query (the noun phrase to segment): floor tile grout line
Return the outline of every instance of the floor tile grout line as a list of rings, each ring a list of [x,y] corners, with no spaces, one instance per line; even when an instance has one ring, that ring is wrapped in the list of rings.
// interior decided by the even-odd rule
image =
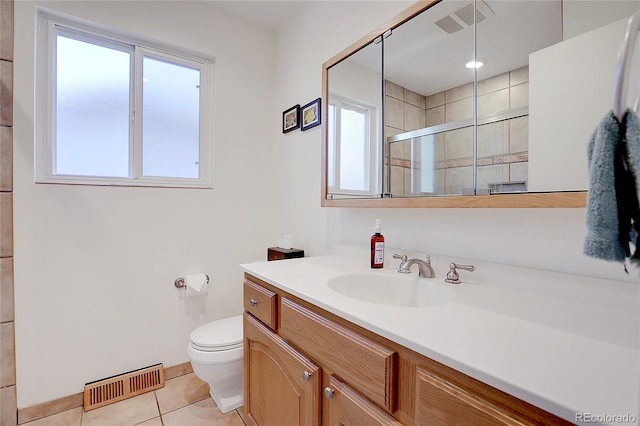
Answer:
[[[161,416],[181,409],[210,398],[212,399],[210,395],[207,395],[207,396],[201,399],[191,402],[184,406],[175,408],[164,413],[160,412],[160,414]]]
[[[160,418],[160,416],[156,416],[158,417],[153,417],[149,419],[141,421],[141,422],[136,423],[133,425],[131,426],[137,426],[149,421],[150,421],[156,418]]]
[[[159,416],[161,423],[161,425],[164,425],[163,418],[162,420],[162,415],[159,403],[157,392],[157,391],[158,390],[154,391],[154,395],[156,402],[157,407]]]
[[[157,391],[158,390],[154,391],[154,395],[156,399],[156,402],[158,410],[160,421],[162,426],[164,426],[164,422],[162,416],[161,410],[159,405],[158,394],[157,396]]]
[[[164,422],[163,415],[160,411],[159,403],[157,395],[154,390],[154,395],[156,403],[158,410],[159,416],[148,419],[134,425],[136,426],[159,417],[162,426],[165,426]],[[205,400],[211,396],[193,402],[184,406],[167,412],[166,414],[185,408],[194,404],[198,402]],[[239,408],[234,410],[245,426],[248,426],[245,420],[240,413]],[[83,407],[77,407],[80,408],[80,426],[82,425],[84,413],[85,413]],[[52,416],[46,416],[47,418]]]
[[[239,409],[241,408],[239,408],[235,409],[236,412],[245,426],[248,426],[245,420],[242,415],[241,416]]]
[[[164,419],[163,419],[158,398],[156,391],[154,391],[156,397],[156,401],[158,405],[158,409],[160,421],[162,426],[164,426]]]
[[[173,412],[190,406],[199,402],[204,401],[210,398],[212,399],[210,395],[207,395],[201,399],[196,400],[189,403],[184,406],[176,408],[166,412],[167,413],[162,413],[161,410],[157,390],[154,390],[153,392],[156,403],[156,407],[158,411],[158,418],[160,418],[161,424],[164,426],[164,420],[163,415],[168,414]],[[83,406],[79,407],[76,407],[80,409],[80,419],[79,426],[82,426],[84,420],[84,416],[85,412]],[[236,413],[240,418],[244,425],[246,425],[246,423],[238,411],[238,409],[235,409]],[[136,424],[137,425],[154,419],[157,417],[153,417]],[[52,416],[47,416],[43,418],[51,417]],[[72,409],[65,411],[70,411],[74,409]],[[192,372],[188,374],[193,374]]]
[[[141,398],[146,397],[150,394],[153,394],[154,399],[156,403],[157,415],[135,423],[130,426],[136,426],[143,423],[161,416],[155,389],[151,391],[148,391],[141,394],[137,395],[112,403],[96,408],[95,412],[126,402],[136,400],[136,398],[139,402]],[[85,412],[83,407],[81,407],[81,421],[80,426],[83,426],[84,416]],[[50,415],[46,417],[51,417]],[[92,412],[95,410],[91,410]]]
[[[154,419],[156,418],[160,418],[162,424],[162,417],[161,417],[159,405],[157,397],[156,391],[153,391],[154,397],[156,402],[156,406],[158,410],[158,415],[134,424],[133,426],[136,426],[144,423]]]

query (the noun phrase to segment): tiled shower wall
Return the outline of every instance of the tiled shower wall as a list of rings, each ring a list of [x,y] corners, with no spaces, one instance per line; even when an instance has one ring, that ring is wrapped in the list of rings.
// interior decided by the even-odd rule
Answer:
[[[462,120],[473,116],[473,82],[427,96],[413,92],[387,80],[385,86],[385,137],[440,124]],[[528,116],[478,127],[478,188],[488,188],[488,183],[526,181],[528,169]],[[436,138],[436,178],[438,194],[459,194],[463,188],[473,188],[473,129],[469,127],[439,134]],[[523,67],[478,82],[478,116],[484,116],[528,105],[528,67]],[[390,177],[391,191],[394,196],[411,196],[411,142],[399,142],[390,145],[391,164]]]
[[[14,300],[13,277],[13,219],[12,215],[13,161],[13,39],[14,17],[14,0],[0,0],[0,425],[9,426],[17,424],[16,380],[15,365]]]

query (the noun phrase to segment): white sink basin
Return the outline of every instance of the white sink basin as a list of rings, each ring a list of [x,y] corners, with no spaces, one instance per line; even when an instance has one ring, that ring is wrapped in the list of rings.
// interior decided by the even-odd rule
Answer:
[[[445,284],[426,278],[420,279],[414,275],[410,276],[394,275],[388,273],[372,274],[352,274],[328,279],[328,286],[334,291],[348,297],[362,301],[382,305],[413,308],[438,306],[453,301],[456,296],[455,292]]]

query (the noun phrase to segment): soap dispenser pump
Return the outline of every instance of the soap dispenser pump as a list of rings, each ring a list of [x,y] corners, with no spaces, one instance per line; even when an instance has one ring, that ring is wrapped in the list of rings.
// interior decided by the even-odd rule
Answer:
[[[384,264],[384,237],[381,233],[380,224],[381,220],[377,218],[376,222],[375,233],[371,238],[371,268],[375,269],[378,268],[383,268]]]

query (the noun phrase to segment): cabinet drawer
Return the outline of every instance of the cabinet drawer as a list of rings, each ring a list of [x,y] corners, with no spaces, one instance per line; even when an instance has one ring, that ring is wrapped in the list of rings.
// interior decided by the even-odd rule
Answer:
[[[281,298],[279,334],[320,364],[328,368],[346,382],[372,401],[392,412],[395,410],[395,367],[396,352],[368,339],[285,298]]]
[[[416,426],[462,426],[466,425],[483,426],[522,426],[524,423],[505,412],[500,408],[419,367],[416,376]]]
[[[252,314],[273,330],[277,330],[277,294],[257,284],[247,280],[244,280],[244,309],[248,312]]]

